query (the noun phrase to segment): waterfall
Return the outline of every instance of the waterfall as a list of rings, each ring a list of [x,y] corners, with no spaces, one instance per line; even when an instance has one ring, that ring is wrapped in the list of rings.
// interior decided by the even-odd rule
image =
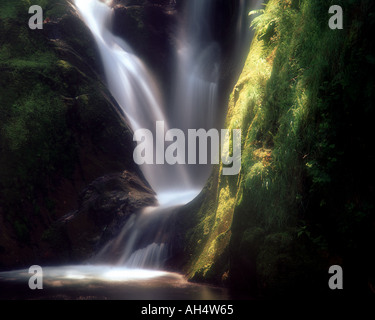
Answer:
[[[216,113],[218,101],[218,90],[220,66],[220,48],[218,43],[213,39],[212,24],[209,18],[213,15],[210,12],[216,0],[189,0],[186,5],[185,16],[179,26],[177,41],[177,62],[174,82],[175,84],[173,97],[172,101],[170,121],[173,127],[179,128],[186,133],[188,129],[198,129],[202,128],[208,130],[215,127],[216,123]],[[200,165],[198,164],[189,170],[190,178],[193,184],[198,185],[200,190],[204,185],[211,171],[211,165]]]
[[[127,43],[118,37],[114,36],[110,30],[110,24],[113,10],[104,3],[98,0],[75,0],[75,4],[82,18],[91,31],[96,41],[101,57],[105,72],[108,88],[128,119],[133,130],[145,128],[154,131],[156,121],[163,121],[167,124],[160,95],[160,90],[142,62],[136,55]],[[142,165],[141,168],[147,180],[155,191],[159,194],[173,190],[185,190],[189,188],[188,184],[189,182],[185,169],[176,166]]]
[[[125,41],[113,35],[110,29],[113,10],[100,0],[75,0],[75,5],[83,20],[92,32],[99,49],[105,72],[108,88],[128,119],[133,130],[144,128],[154,132],[156,121],[164,121],[166,128],[179,128],[185,132],[189,129],[203,128],[207,130],[214,127],[216,120],[216,108],[218,97],[218,87],[220,68],[220,46],[213,40],[210,19],[210,11],[216,0],[187,0],[186,14],[178,29],[177,62],[175,69],[172,103],[167,109],[161,97],[161,91],[143,63]],[[175,206],[185,204],[194,199],[203,187],[211,171],[210,165],[173,165],[140,165],[145,177],[157,194],[160,207],[146,209],[142,212],[133,214],[126,223],[120,235],[105,246],[96,257],[99,261],[108,261],[131,267],[146,267],[161,268],[168,255],[168,237],[171,231],[170,217],[173,213]]]
[[[161,269],[166,261],[169,257],[169,240],[173,231],[173,219],[170,219],[175,207],[165,207],[161,206],[156,208],[150,207],[139,213],[134,213],[128,220],[118,236],[104,246],[99,253],[95,256],[94,261],[97,262],[105,261],[131,268]]]

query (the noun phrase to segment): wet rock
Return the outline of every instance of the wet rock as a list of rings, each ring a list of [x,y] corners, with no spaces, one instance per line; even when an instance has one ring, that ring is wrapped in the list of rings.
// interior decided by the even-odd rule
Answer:
[[[29,70],[28,64],[14,67],[10,65],[2,70],[2,86],[6,92],[3,110],[13,110],[13,105],[18,100],[29,101],[31,92],[37,88],[42,88],[43,96],[54,97],[57,103],[51,106],[53,111],[40,117],[35,113],[29,122],[42,130],[33,132],[27,137],[32,143],[25,143],[23,147],[13,151],[2,144],[0,160],[3,175],[0,184],[0,269],[26,267],[35,264],[68,263],[89,257],[96,244],[115,233],[129,212],[154,203],[153,193],[147,186],[142,173],[133,160],[133,133],[124,114],[105,86],[101,63],[95,42],[89,30],[66,0],[50,6],[62,7],[61,14],[51,16],[41,32],[30,32],[22,17],[15,16],[7,20],[7,25],[16,36],[9,35],[4,31],[0,32],[0,37],[5,46],[21,55],[23,60],[34,66],[36,58],[35,47],[46,53],[48,67],[36,66]],[[30,114],[44,99],[38,96],[38,102],[30,110]],[[61,224],[61,217],[69,218],[70,223]],[[16,34],[24,34],[23,39]],[[50,134],[45,133],[51,127]],[[46,161],[41,161],[42,155]],[[123,172],[112,176],[116,172]]]
[[[139,212],[143,208],[149,206],[155,206],[157,203],[154,192],[138,177],[133,172],[123,171],[125,172],[106,175],[99,178],[94,181],[85,188],[80,195],[79,208],[61,218],[52,228],[51,236],[55,237],[58,233],[65,242],[65,255],[70,257],[71,261],[81,261],[86,259],[95,254],[98,249],[119,233],[131,214]],[[51,250],[54,251],[62,244],[52,242]],[[51,240],[47,238],[46,241]]]
[[[113,24],[113,32],[125,40],[152,71],[159,82],[164,83],[164,88],[169,88],[172,80],[175,55],[175,42],[177,26],[177,21],[180,17],[178,9],[181,6],[173,1],[166,0],[150,1],[135,0],[131,1],[122,1],[118,0],[113,2],[114,11]]]

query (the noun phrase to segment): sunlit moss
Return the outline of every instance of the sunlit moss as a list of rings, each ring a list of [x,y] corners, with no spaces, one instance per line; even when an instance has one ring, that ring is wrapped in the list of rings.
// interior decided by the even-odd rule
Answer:
[[[372,150],[353,136],[360,136],[363,141],[369,142],[369,136],[362,123],[367,115],[373,114],[373,89],[367,90],[374,84],[364,69],[373,70],[372,48],[362,28],[374,25],[373,12],[369,16],[367,10],[373,8],[367,0],[362,1],[360,6],[354,1],[348,2],[337,0],[346,13],[346,27],[344,31],[333,31],[327,26],[329,1],[270,0],[264,10],[253,13],[257,15],[253,25],[257,28],[244,69],[229,99],[226,127],[242,129],[242,168],[239,178],[221,178],[218,185],[216,214],[229,211],[228,206],[234,206],[232,226],[227,231],[232,233],[227,245],[232,252],[231,269],[228,277],[240,286],[245,282],[251,283],[258,276],[259,283],[275,291],[298,285],[298,279],[305,279],[302,270],[310,270],[312,275],[307,281],[313,282],[314,275],[321,271],[323,257],[318,253],[339,250],[344,247],[328,231],[336,230],[335,223],[341,221],[336,234],[347,247],[353,247],[354,232],[349,232],[347,220],[358,226],[353,220],[355,215],[346,208],[348,199],[364,199],[360,216],[369,217],[368,189],[359,193],[367,171],[371,170],[370,159],[362,171],[357,166],[354,174],[351,170],[353,162],[359,163],[361,158],[351,156],[352,150],[359,148],[373,156]],[[205,274],[212,278],[210,271],[223,272],[213,267],[218,261],[216,256],[210,263]],[[196,266],[205,266],[199,262],[206,258],[202,252],[197,252]],[[216,248],[215,237],[210,237],[206,248]],[[350,188],[345,178],[357,182],[357,187]],[[302,231],[306,237],[296,237]],[[211,226],[218,227],[217,220]],[[360,170],[363,174],[361,179],[358,175]],[[363,101],[362,106],[355,99]],[[316,250],[314,258],[311,250]],[[256,270],[255,274],[246,271]]]

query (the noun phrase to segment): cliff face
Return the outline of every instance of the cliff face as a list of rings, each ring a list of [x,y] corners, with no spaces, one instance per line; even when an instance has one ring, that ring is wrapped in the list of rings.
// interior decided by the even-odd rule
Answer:
[[[270,0],[264,12],[260,11],[253,22],[256,32],[244,69],[229,99],[226,126],[231,129],[242,128],[242,168],[239,176],[227,177],[221,175],[222,168],[217,168],[202,194],[188,209],[191,218],[181,225],[185,239],[183,247],[188,261],[182,263],[191,280],[212,282],[232,286],[249,294],[262,296],[335,295],[327,286],[329,266],[339,263],[345,271],[346,296],[369,295],[375,280],[374,246],[375,222],[373,202],[374,196],[373,167],[374,149],[370,130],[374,112],[374,44],[369,39],[374,23],[374,3],[364,0],[356,2],[336,1],[344,10],[345,30],[331,30],[328,26],[330,4],[325,1],[290,1]]]
[[[139,169],[134,163],[132,156],[134,144],[131,131],[118,106],[102,83],[100,61],[91,34],[76,14],[68,1],[60,0],[33,1],[43,7],[45,21],[43,30],[29,30],[27,22],[29,18],[27,1],[16,3],[9,1],[1,3],[0,38],[1,47],[0,56],[1,81],[0,90],[0,149],[0,267],[7,268],[38,263],[78,261],[87,258],[102,241],[113,231],[107,228],[113,219],[108,218],[102,201],[112,194],[107,206],[111,205],[119,212],[116,218],[116,228],[126,221],[129,209],[135,210],[155,203],[154,195],[147,185]],[[86,204],[94,201],[99,202],[94,213]],[[83,189],[91,184],[90,195]],[[92,184],[99,176],[104,178]],[[69,219],[65,219],[70,212]]]

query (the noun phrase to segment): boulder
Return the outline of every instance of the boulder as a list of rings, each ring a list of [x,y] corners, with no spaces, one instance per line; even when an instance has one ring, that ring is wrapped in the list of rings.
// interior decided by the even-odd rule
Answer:
[[[105,244],[119,233],[129,217],[133,214],[138,212],[143,208],[147,206],[155,206],[157,202],[153,191],[135,174],[128,171],[106,175],[99,178],[88,185],[82,192],[80,196],[78,209],[67,214],[52,225],[43,238],[50,248],[47,252],[55,252],[59,251],[61,256],[72,261],[80,262],[91,257]]]

